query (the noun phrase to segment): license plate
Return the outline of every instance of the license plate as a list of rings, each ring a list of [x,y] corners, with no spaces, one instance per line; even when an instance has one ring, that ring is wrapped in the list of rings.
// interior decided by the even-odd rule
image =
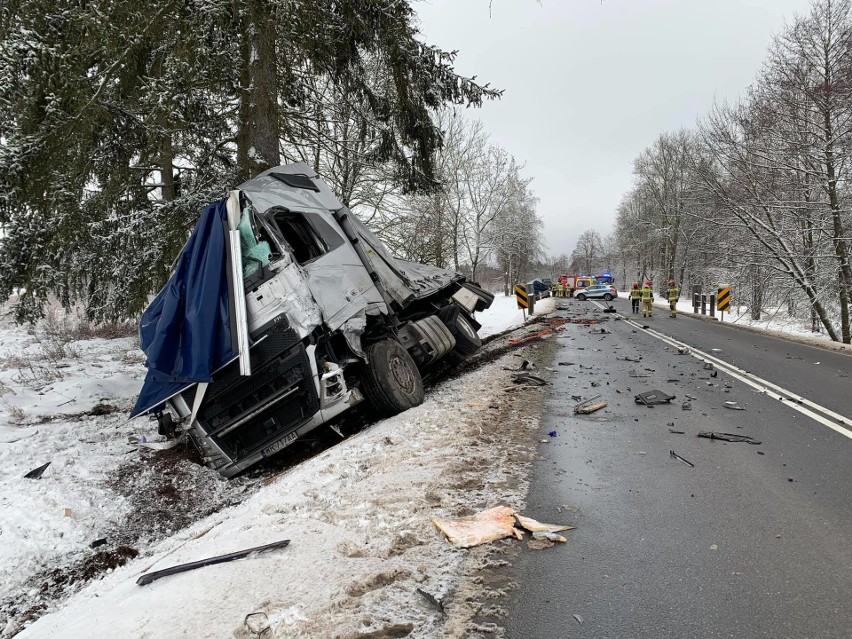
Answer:
[[[265,457],[273,454],[279,451],[294,442],[299,437],[295,431],[288,434],[276,442],[264,449],[261,454]]]

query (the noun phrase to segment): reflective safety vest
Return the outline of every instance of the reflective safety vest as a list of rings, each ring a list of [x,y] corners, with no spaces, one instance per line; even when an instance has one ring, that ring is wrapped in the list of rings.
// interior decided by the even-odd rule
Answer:
[[[637,288],[633,289],[631,289],[629,293],[629,299],[633,300],[637,300],[641,298],[641,294],[642,294],[641,290]]]
[[[642,288],[641,293],[642,297],[642,301],[653,301],[653,292],[651,287],[646,286]]]
[[[668,289],[668,302],[674,302],[678,301],[680,294],[680,289],[675,286]]]

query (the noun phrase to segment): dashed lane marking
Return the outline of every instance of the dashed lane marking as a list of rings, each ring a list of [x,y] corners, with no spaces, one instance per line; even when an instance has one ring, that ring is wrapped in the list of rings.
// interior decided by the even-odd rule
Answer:
[[[718,369],[732,377],[764,393],[768,396],[781,401],[787,406],[846,437],[852,440],[852,419],[848,418],[780,386],[742,369],[713,355],[704,352],[650,328],[647,328],[624,315],[618,314],[626,323],[674,347],[688,349],[688,354],[700,360],[710,362]]]

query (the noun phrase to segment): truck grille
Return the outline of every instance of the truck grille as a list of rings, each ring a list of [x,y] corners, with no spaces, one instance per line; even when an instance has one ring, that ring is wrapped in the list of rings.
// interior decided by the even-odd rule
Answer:
[[[273,328],[264,340],[250,350],[252,375],[246,378],[239,375],[239,362],[235,361],[215,373],[198,413],[198,422],[204,430],[234,462],[260,447],[276,442],[303,423],[319,410],[319,403],[307,354],[296,332],[283,323]],[[184,394],[184,398],[190,406],[196,391],[194,387]]]

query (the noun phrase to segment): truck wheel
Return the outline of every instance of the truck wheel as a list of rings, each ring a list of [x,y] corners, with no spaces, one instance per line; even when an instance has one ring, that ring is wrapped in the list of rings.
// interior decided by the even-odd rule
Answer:
[[[584,301],[586,298],[587,297],[583,294],[580,294],[576,296],[579,301]]]
[[[369,346],[366,352],[369,363],[365,366],[362,376],[362,384],[365,395],[379,413],[386,416],[392,416],[422,403],[424,396],[422,378],[413,359],[400,343],[392,339],[386,339]]]
[[[455,351],[464,356],[472,355],[478,351],[482,346],[482,341],[474,328],[461,312],[457,316],[453,332],[456,342]]]
[[[611,294],[606,294],[605,293],[604,298],[606,301],[611,301],[613,298]]]

